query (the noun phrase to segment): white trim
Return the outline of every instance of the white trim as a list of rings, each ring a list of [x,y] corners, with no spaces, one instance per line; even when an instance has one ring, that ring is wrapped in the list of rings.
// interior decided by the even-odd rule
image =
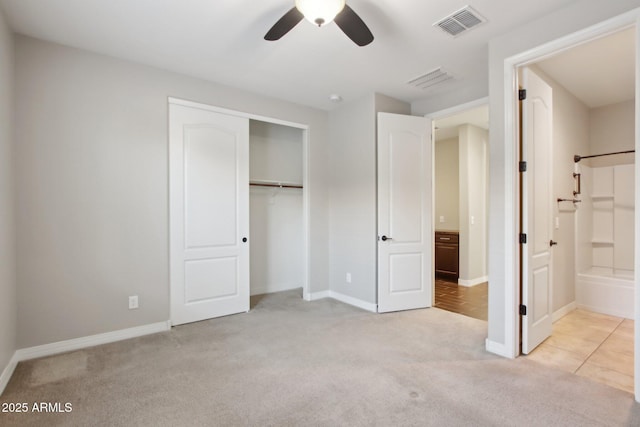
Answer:
[[[566,315],[570,313],[578,308],[578,304],[574,301],[555,311],[552,315],[552,322],[555,322],[554,323]]]
[[[211,105],[172,97],[168,97],[168,103],[193,108],[220,113],[233,116],[246,118],[276,124],[307,130],[309,129],[309,125],[258,115]]]
[[[505,244],[504,263],[506,284],[505,289],[504,323],[505,333],[505,347],[516,356],[519,352],[519,318],[518,314],[519,296],[519,284],[518,247],[515,237],[518,232],[517,226],[518,222],[517,190],[518,174],[516,169],[517,125],[515,120],[517,105],[516,97],[517,83],[517,68],[526,65],[575,46],[637,24],[640,14],[640,8],[628,12],[520,53],[504,60],[504,116],[505,192]],[[640,375],[636,375],[636,400],[640,401]],[[640,328],[637,329],[635,343],[640,351]],[[640,298],[636,292],[636,311],[640,313]],[[636,369],[640,368],[640,355],[636,350]],[[640,235],[637,229],[636,246],[640,243]],[[640,267],[640,262],[637,254],[636,259],[636,267]],[[636,148],[640,145],[636,133]],[[636,165],[636,179],[639,171],[638,163]],[[636,80],[638,80],[638,66],[636,66]],[[638,124],[638,111],[636,111],[636,121]],[[638,214],[635,220],[638,224]],[[509,277],[512,281],[509,286]],[[638,95],[635,102],[638,103]]]
[[[308,301],[314,301],[326,298],[330,298],[331,296],[331,291],[327,290],[323,291],[321,291],[308,294]]]
[[[0,376],[0,396],[2,395],[12,376],[18,363],[17,356],[15,352]]]
[[[15,357],[16,361],[23,361],[57,354],[86,348],[128,339],[170,330],[170,320],[156,323],[125,329],[84,337],[51,343],[17,350]]]
[[[507,351],[507,347],[503,344],[491,341],[487,338],[485,341],[485,348],[488,352],[507,358],[513,359],[515,357],[511,353]]]
[[[458,285],[466,287],[471,287],[479,285],[488,281],[488,276],[484,276],[478,278],[467,280],[458,278]]]
[[[350,305],[372,312],[377,313],[377,304],[369,303],[365,301],[333,291],[329,291],[330,297],[336,300],[344,303]]]
[[[377,313],[377,304],[369,303],[365,301],[330,290],[326,290],[309,294],[309,301],[314,301],[322,299],[329,298],[334,299],[343,303],[363,309],[372,312]]]
[[[482,106],[486,105],[487,107],[489,104],[489,97],[484,97],[479,99],[475,100],[469,102],[445,109],[425,114],[425,117],[429,118],[433,120],[439,119],[453,115]]]
[[[303,131],[303,157],[302,161],[303,165],[303,187],[302,191],[303,205],[303,216],[302,220],[303,232],[303,299],[308,301],[308,296],[310,293],[310,285],[311,281],[310,272],[310,244],[311,240],[310,227],[310,205],[311,183],[309,172],[310,168],[310,157],[309,136],[310,132],[307,126]]]
[[[303,243],[304,247],[303,274],[303,299],[311,302],[310,287],[311,280],[310,275],[310,203],[311,185],[309,177],[310,151],[309,143],[310,139],[310,129],[309,125],[274,118],[225,108],[182,99],[173,97],[168,97],[168,104],[178,105],[240,117],[299,129],[303,130],[303,188],[302,192],[303,200]]]

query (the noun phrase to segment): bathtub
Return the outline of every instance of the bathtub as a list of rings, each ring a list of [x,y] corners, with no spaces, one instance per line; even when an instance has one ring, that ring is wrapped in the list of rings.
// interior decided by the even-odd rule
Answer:
[[[600,268],[594,267],[584,272],[577,274],[576,281],[576,303],[579,308],[624,318],[634,319],[634,275],[633,271],[627,270],[615,270],[608,268]]]

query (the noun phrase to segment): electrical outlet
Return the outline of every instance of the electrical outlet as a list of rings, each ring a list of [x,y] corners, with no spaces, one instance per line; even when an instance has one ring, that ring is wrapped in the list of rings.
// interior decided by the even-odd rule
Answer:
[[[137,309],[139,306],[138,296],[136,295],[132,295],[134,296],[129,296],[129,309]]]
[[[352,283],[352,278],[351,273],[346,273],[346,282],[348,283]]]
[[[445,221],[445,217],[444,216],[440,216],[439,218],[439,222],[442,223],[446,222]]]
[[[473,216],[472,215],[470,219],[471,225],[474,225],[475,223],[475,217]]]
[[[560,228],[560,224],[559,217],[555,217],[555,229],[559,229]]]

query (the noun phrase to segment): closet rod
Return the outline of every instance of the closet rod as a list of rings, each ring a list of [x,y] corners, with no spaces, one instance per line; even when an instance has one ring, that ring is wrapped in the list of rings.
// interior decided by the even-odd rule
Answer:
[[[594,155],[585,156],[575,155],[574,158],[574,162],[577,163],[582,159],[592,158],[605,156],[614,155],[620,154],[635,153],[635,150],[627,150],[629,151],[614,152],[610,153],[606,153]]]
[[[304,187],[301,185],[291,184],[271,183],[264,183],[250,182],[250,185],[253,186],[273,187],[280,188],[297,188],[301,189]]]

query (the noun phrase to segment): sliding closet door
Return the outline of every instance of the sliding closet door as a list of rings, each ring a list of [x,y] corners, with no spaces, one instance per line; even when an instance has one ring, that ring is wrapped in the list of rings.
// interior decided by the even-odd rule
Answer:
[[[175,325],[242,312],[249,311],[249,195],[248,191],[249,165],[249,120],[185,106],[170,104],[170,255],[171,321]]]

